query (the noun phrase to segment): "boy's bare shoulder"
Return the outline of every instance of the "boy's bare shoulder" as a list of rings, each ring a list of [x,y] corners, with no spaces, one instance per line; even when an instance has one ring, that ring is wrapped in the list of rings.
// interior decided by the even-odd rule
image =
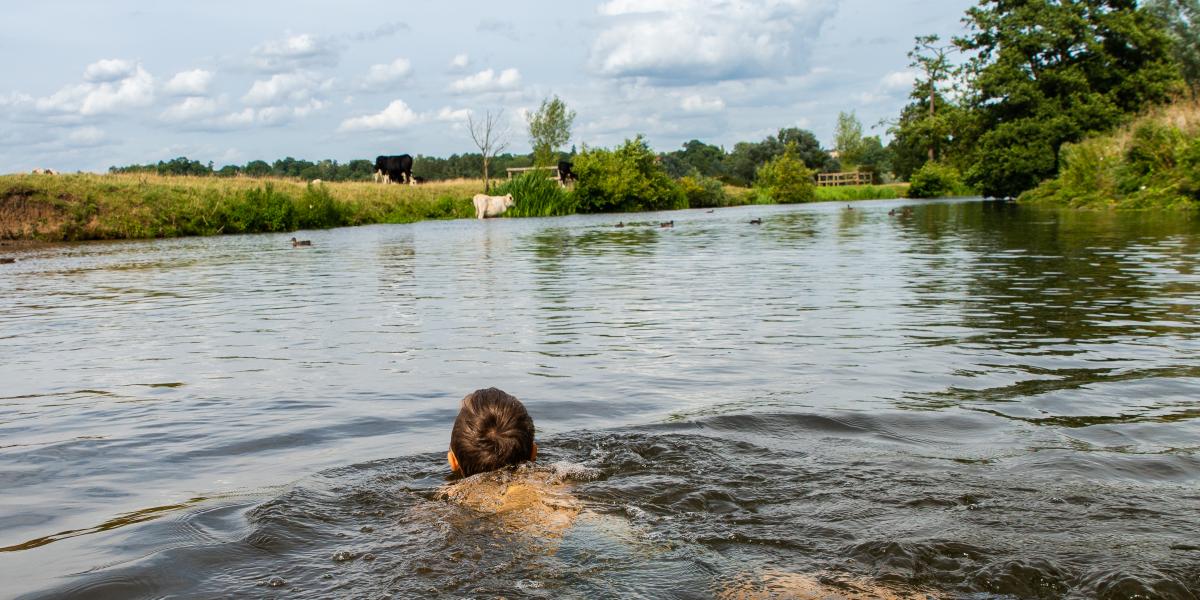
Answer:
[[[570,526],[581,511],[579,501],[571,494],[569,485],[552,470],[542,470],[526,465],[521,467],[478,474],[447,485],[439,491],[438,497],[485,515],[494,515],[506,529],[543,536],[559,536]]]

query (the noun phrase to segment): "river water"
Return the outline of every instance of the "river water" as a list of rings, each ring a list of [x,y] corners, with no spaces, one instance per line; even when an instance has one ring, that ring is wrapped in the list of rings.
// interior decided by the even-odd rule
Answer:
[[[858,581],[950,597],[1200,598],[1200,219],[1193,215],[1043,212],[1002,203],[960,200],[907,205],[905,201],[739,208],[654,214],[438,222],[306,232],[314,247],[293,250],[287,234],[68,245],[9,251],[0,272],[0,596],[116,598],[505,596],[510,597],[712,597],[750,589],[786,596],[789,575]],[[515,539],[437,498],[451,423],[463,394],[493,385],[521,397],[537,422],[541,463],[560,470],[590,516],[551,544]]]

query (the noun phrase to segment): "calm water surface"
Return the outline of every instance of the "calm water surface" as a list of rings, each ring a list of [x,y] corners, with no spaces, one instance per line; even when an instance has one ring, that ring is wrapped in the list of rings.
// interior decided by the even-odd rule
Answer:
[[[275,596],[292,598],[414,596],[709,597],[769,573],[826,574],[936,591],[951,597],[1200,598],[1200,221],[1195,216],[1040,212],[999,203],[950,200],[901,211],[902,202],[770,207],[550,219],[436,222],[312,232],[313,249],[293,250],[286,234],[75,245],[6,252],[21,259],[0,269],[0,596],[129,598]],[[556,464],[593,515],[551,546],[513,539],[434,497],[446,476],[443,454],[460,397],[493,384],[524,399],[535,419],[545,464]]]

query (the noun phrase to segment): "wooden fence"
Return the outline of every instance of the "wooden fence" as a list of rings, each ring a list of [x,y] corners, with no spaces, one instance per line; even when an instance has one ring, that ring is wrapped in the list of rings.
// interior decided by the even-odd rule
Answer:
[[[863,185],[871,185],[873,182],[873,175],[868,172],[845,172],[841,173],[819,173],[817,176],[817,185],[821,187]]]

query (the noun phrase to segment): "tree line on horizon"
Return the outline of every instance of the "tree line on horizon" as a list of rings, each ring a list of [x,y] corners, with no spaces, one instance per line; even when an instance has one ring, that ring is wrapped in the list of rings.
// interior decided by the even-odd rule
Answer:
[[[737,142],[729,152],[722,146],[710,144],[694,139],[684,143],[679,150],[657,153],[658,161],[670,176],[677,179],[691,175],[713,178],[732,185],[749,186],[753,183],[757,169],[784,152],[789,144],[793,145],[807,167],[817,172],[836,172],[845,167],[870,172],[881,182],[891,177],[891,152],[877,136],[862,137],[862,124],[852,112],[839,115],[838,130],[842,140],[841,148],[823,149],[813,131],[797,128],[784,128],[758,142]],[[329,181],[369,181],[374,179],[374,160],[360,159],[347,161],[325,160],[313,161],[288,157],[270,162],[254,160],[242,165],[226,165],[216,169],[211,161],[207,163],[185,157],[149,164],[110,167],[109,173],[154,173],[159,175],[237,177],[279,177]],[[469,152],[443,158],[418,154],[414,156],[414,175],[428,181],[437,181],[479,177],[483,166],[483,153]],[[559,160],[572,161],[579,153],[573,146],[568,152],[560,152],[540,143],[530,154],[502,153],[489,159],[492,173],[503,173],[505,169],[555,164]]]

